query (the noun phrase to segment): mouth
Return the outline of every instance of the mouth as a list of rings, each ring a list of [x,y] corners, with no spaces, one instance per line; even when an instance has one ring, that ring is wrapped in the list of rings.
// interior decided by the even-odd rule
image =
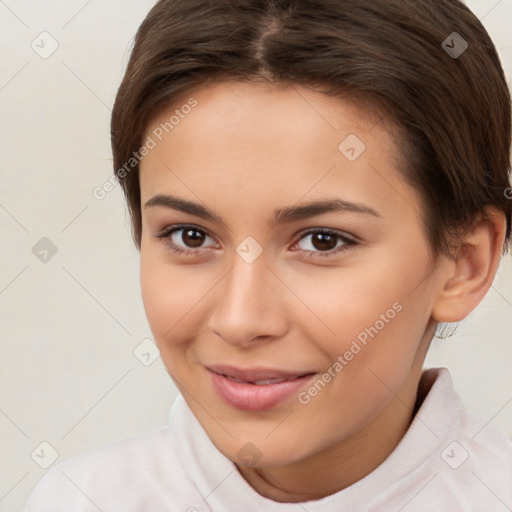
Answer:
[[[223,400],[235,408],[251,411],[267,410],[276,406],[296,393],[317,374],[310,371],[293,371],[274,369],[240,369],[230,366],[216,365],[207,367],[213,387]]]

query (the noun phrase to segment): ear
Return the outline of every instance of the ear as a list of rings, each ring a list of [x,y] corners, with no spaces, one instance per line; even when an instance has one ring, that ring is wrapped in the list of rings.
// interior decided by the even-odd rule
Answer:
[[[481,218],[475,225],[464,237],[457,255],[450,263],[447,277],[442,284],[442,288],[438,295],[432,311],[432,317],[439,322],[447,323],[460,321],[467,317],[483,299],[492,284],[501,259],[507,224],[505,215],[494,208],[487,208],[487,218]]]

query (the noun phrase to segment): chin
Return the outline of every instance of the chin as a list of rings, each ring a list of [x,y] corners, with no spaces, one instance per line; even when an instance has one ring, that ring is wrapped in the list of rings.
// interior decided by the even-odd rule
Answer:
[[[306,458],[314,452],[313,448],[305,445],[304,440],[294,439],[287,435],[286,440],[278,438],[278,436],[274,439],[265,439],[268,434],[268,429],[264,432],[257,435],[250,435],[238,436],[234,439],[230,437],[223,439],[214,439],[210,438],[215,446],[223,455],[234,463],[239,466],[254,468],[277,467],[292,464]]]

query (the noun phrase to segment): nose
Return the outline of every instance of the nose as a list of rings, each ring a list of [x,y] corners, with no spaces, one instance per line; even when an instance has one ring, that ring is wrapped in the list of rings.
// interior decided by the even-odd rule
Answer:
[[[232,267],[216,288],[215,305],[208,324],[209,330],[229,344],[241,348],[252,346],[256,343],[268,342],[280,338],[285,334],[287,327],[287,318],[282,294],[287,292],[285,287],[267,265],[267,261],[262,254],[254,262],[248,263],[235,252]]]

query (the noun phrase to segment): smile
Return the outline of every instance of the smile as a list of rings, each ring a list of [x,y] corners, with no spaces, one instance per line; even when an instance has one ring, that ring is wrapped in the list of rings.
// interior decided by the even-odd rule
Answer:
[[[279,370],[262,369],[244,370],[226,366],[211,366],[207,368],[213,388],[223,401],[236,408],[249,411],[260,411],[271,409],[300,391],[316,374],[312,372],[294,372]]]

